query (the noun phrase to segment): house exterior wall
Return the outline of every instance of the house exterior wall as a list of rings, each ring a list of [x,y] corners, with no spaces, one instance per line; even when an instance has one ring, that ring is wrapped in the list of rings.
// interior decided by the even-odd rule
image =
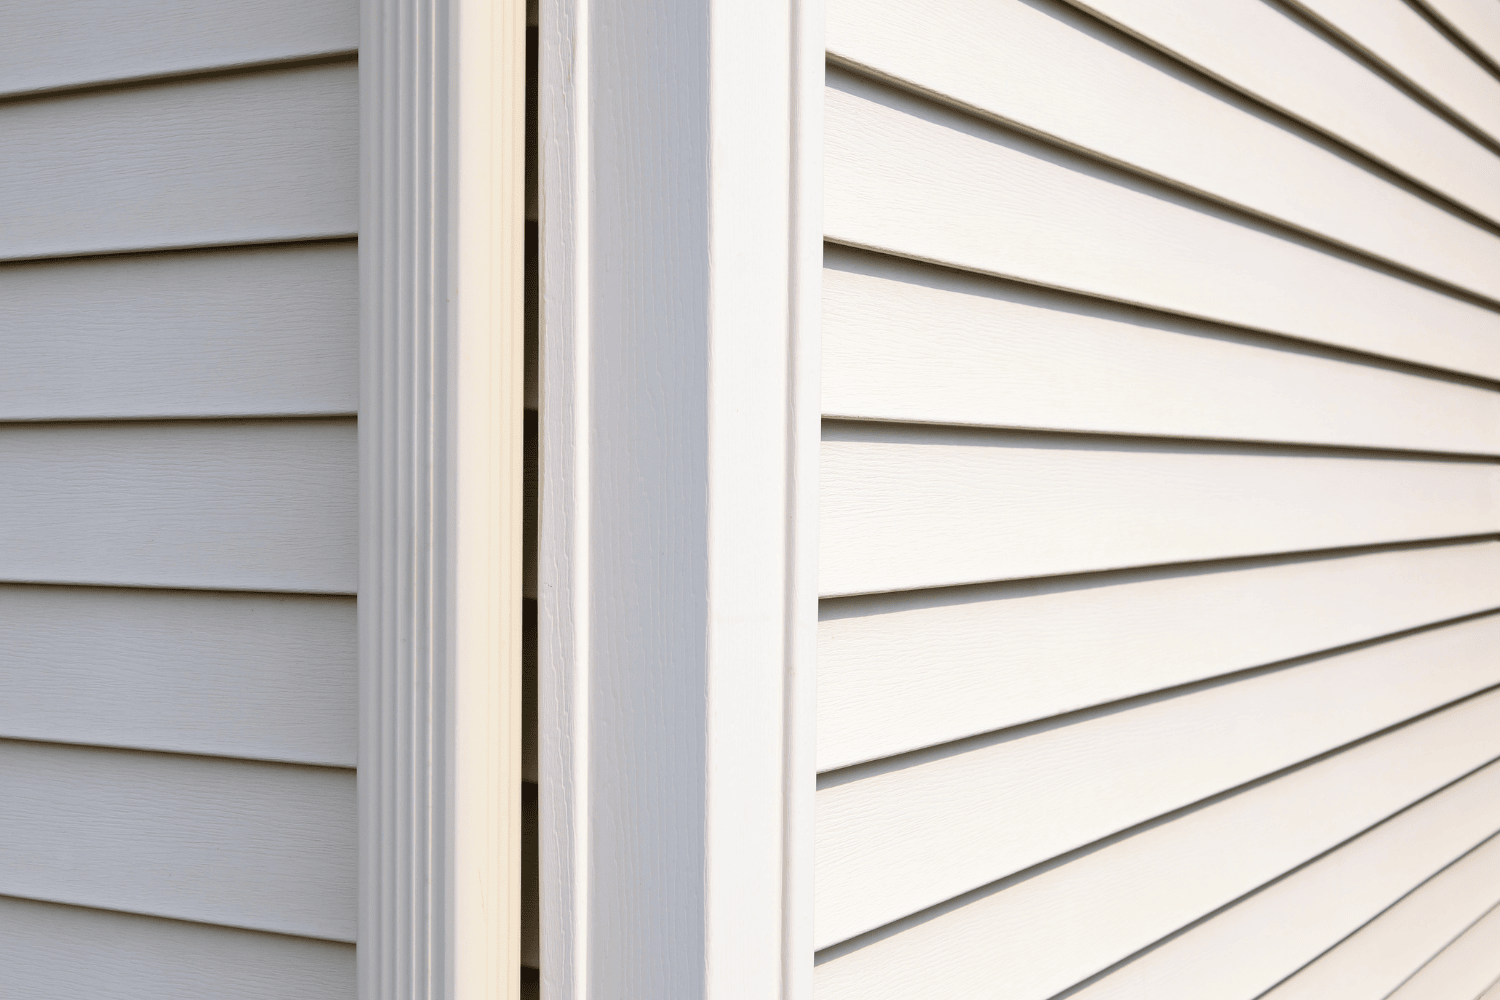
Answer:
[[[65,0],[46,4],[6,4],[0,22],[0,596],[0,994],[21,997],[353,997],[356,882],[356,541],[357,273],[357,4],[346,0],[231,3],[148,0]]]
[[[826,138],[815,935],[817,1000],[937,997],[1384,997],[1421,969],[1400,995],[1472,997],[1500,975],[1490,908],[1500,901],[1500,551],[1500,135],[1495,68],[1482,51],[1483,5],[1165,0],[828,0]]]

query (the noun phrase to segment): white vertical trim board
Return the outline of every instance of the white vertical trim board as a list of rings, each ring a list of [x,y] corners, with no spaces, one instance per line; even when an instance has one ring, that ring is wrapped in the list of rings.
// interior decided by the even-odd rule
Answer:
[[[360,705],[359,813],[360,823],[359,989],[362,1000],[516,999],[520,991],[521,694],[525,10],[521,0],[364,0],[361,7],[361,96]]]
[[[745,998],[805,996],[811,964],[809,847],[812,782],[810,653],[815,625],[813,498],[817,432],[816,360],[821,238],[816,205],[822,10],[817,2],[708,0],[667,9],[617,0],[545,0],[541,10],[540,122],[543,290],[542,501],[539,562],[543,993],[554,1000],[623,996]]]

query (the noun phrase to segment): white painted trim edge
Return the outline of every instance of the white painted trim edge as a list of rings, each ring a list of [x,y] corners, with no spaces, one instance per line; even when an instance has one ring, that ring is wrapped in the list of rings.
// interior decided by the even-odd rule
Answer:
[[[525,12],[523,0],[361,0],[361,152],[360,271],[361,304],[360,509],[359,996],[365,1000],[519,997],[521,506],[522,502]]]
[[[551,1000],[636,996],[662,998],[806,998],[811,990],[811,813],[815,776],[812,730],[816,610],[817,368],[821,250],[822,9],[819,0],[705,0],[663,8],[620,0],[544,0],[540,13],[540,110],[542,291],[542,495],[539,549],[542,991]]]

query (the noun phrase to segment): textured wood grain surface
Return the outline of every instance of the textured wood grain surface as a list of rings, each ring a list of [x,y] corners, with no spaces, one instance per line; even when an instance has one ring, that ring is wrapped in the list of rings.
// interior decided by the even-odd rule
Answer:
[[[1487,387],[1429,377],[1367,359],[1165,315],[855,250],[830,244],[824,274],[824,414],[842,418],[1500,454],[1500,395]]]
[[[825,601],[819,628],[819,768],[826,770],[927,746],[1477,612],[1500,608],[1500,542],[1489,540],[1455,545],[1210,565]]]
[[[1185,561],[1489,533],[1500,527],[1500,467],[1490,462],[1401,459],[1162,442],[923,428],[895,424],[825,424],[823,445],[820,585],[825,596],[951,585]]]
[[[1494,836],[1423,883],[1348,937],[1264,995],[1266,1000],[1317,1000],[1335,995],[1350,1000],[1381,1000],[1497,903],[1500,884],[1500,836]]]
[[[351,63],[225,76],[0,104],[0,132],[7,138],[0,156],[0,260],[350,236],[357,230],[356,146],[358,130],[355,64]]]
[[[1027,726],[823,776],[818,794],[818,942],[826,946],[958,895],[1112,833],[1327,751],[1498,683],[1500,668],[1492,651],[1500,640],[1500,616],[1491,616],[1262,672]]]
[[[351,942],[355,939],[355,774],[347,770],[0,740],[0,797],[8,804],[0,818],[0,894]]]
[[[1379,271],[1129,174],[897,91],[830,71],[827,95],[825,221],[830,240],[1254,329],[1494,378],[1500,375],[1500,314]]]
[[[357,290],[355,245],[349,241],[263,248],[129,255],[0,265],[0,350],[7,362],[0,370],[0,420],[316,415],[352,415],[357,407]]]
[[[1491,220],[1500,219],[1500,163],[1488,148],[1445,122],[1372,69],[1309,31],[1291,15],[1259,0],[1226,0],[1210,5],[1187,0],[1068,0],[1154,45],[1178,59],[1339,140],[1358,151]],[[1451,0],[1477,9],[1484,0]]]
[[[20,997],[68,1000],[200,1000],[209,996],[226,1000],[353,1000],[356,995],[353,945],[262,933],[0,896],[0,955],[7,990]]]
[[[10,95],[353,52],[358,44],[358,0],[272,0],[253,4],[191,0],[57,0],[40,4],[10,1],[0,5],[6,27],[0,38],[0,96]]]
[[[0,585],[0,737],[123,747],[352,767],[356,764],[355,606],[352,597]]]
[[[1289,127],[1244,98],[1202,80],[1146,46],[1123,41],[1116,32],[1061,4],[946,0],[938,4],[904,0],[836,0],[830,7],[830,53],[841,61],[1035,133],[1491,297],[1500,297],[1500,237],[1380,178],[1298,127]],[[1473,95],[1486,108],[1494,90],[1492,117],[1500,122],[1500,85],[1469,63],[1482,88]],[[1466,61],[1438,36],[1448,58],[1441,65],[1462,68]],[[1401,9],[1431,33],[1431,29],[1400,0],[1382,0]],[[1337,50],[1323,45],[1326,60],[1345,59]],[[1430,128],[1448,129],[1445,123],[1433,118]],[[1361,22],[1372,20],[1360,3]]]
[[[0,581],[353,593],[357,555],[355,430],[352,420],[307,421],[12,424],[0,429]]]
[[[1500,696],[1492,692],[1295,770],[1097,844],[823,953],[817,973],[819,998],[953,997],[1001,980],[1015,1000],[1043,1000],[1110,966],[1333,847],[1494,759],[1493,728],[1500,719]],[[1490,813],[1499,772],[1492,766],[1439,811],[1438,822],[1473,844],[1486,835],[1474,819]],[[1211,965],[1215,950],[1193,954]],[[1445,863],[1433,858],[1429,871]]]

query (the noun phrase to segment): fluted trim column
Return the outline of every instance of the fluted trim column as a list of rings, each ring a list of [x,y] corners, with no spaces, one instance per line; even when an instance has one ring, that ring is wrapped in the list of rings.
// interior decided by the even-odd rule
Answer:
[[[362,0],[361,82],[360,721],[360,837],[359,996],[365,1000],[516,997],[519,991],[520,677],[525,12],[523,0]]]

